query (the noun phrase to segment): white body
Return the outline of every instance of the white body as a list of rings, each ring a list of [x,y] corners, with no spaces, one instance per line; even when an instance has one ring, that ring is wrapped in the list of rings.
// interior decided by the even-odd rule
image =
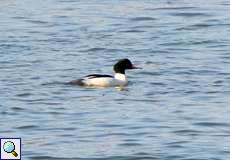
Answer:
[[[127,78],[125,74],[116,73],[114,76],[115,77],[93,77],[95,78],[90,77],[86,77],[81,81],[87,86],[97,86],[101,87],[116,86],[124,86],[128,84],[128,82]]]

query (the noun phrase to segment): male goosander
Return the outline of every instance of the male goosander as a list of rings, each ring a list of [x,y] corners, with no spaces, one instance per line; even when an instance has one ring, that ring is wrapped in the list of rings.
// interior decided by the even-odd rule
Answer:
[[[85,86],[96,86],[101,87],[118,86],[124,86],[128,84],[128,82],[127,78],[125,74],[125,70],[128,69],[138,69],[138,67],[135,67],[131,62],[129,59],[121,59],[115,64],[113,68],[115,73],[114,76],[109,75],[95,74],[91,74],[84,77],[80,79],[69,82],[69,84]]]

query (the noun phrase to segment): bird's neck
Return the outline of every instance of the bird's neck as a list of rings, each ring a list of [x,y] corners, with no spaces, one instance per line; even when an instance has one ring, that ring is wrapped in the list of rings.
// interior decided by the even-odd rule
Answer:
[[[114,68],[114,72],[116,73],[125,74],[125,69],[117,65],[115,65]]]
[[[115,73],[114,78],[122,81],[126,81],[127,79],[126,75],[121,73]]]

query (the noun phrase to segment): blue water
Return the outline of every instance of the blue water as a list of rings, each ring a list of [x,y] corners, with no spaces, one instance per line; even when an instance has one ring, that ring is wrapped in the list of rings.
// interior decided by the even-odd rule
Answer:
[[[211,0],[207,1],[197,0],[186,1],[182,0],[151,0],[93,0],[89,1],[81,0],[40,0],[36,1],[28,0],[0,0],[0,7],[0,129],[0,137],[21,137],[23,142],[22,147],[23,160],[74,160],[78,159],[89,160],[155,160],[230,160],[230,26],[230,2],[226,0]],[[64,83],[90,73],[112,73],[112,66],[120,58],[128,58],[144,69],[127,72],[129,85],[122,90],[114,88],[87,88],[65,85]]]

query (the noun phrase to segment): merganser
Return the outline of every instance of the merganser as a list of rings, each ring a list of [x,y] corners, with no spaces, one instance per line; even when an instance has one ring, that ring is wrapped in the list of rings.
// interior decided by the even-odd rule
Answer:
[[[70,84],[84,86],[96,86],[100,87],[119,86],[124,86],[128,84],[128,82],[127,78],[125,74],[125,70],[128,69],[138,69],[138,67],[134,66],[129,59],[121,59],[114,65],[113,69],[115,73],[114,76],[109,75],[95,74],[91,74],[84,77],[80,79],[74,80],[68,83]]]

